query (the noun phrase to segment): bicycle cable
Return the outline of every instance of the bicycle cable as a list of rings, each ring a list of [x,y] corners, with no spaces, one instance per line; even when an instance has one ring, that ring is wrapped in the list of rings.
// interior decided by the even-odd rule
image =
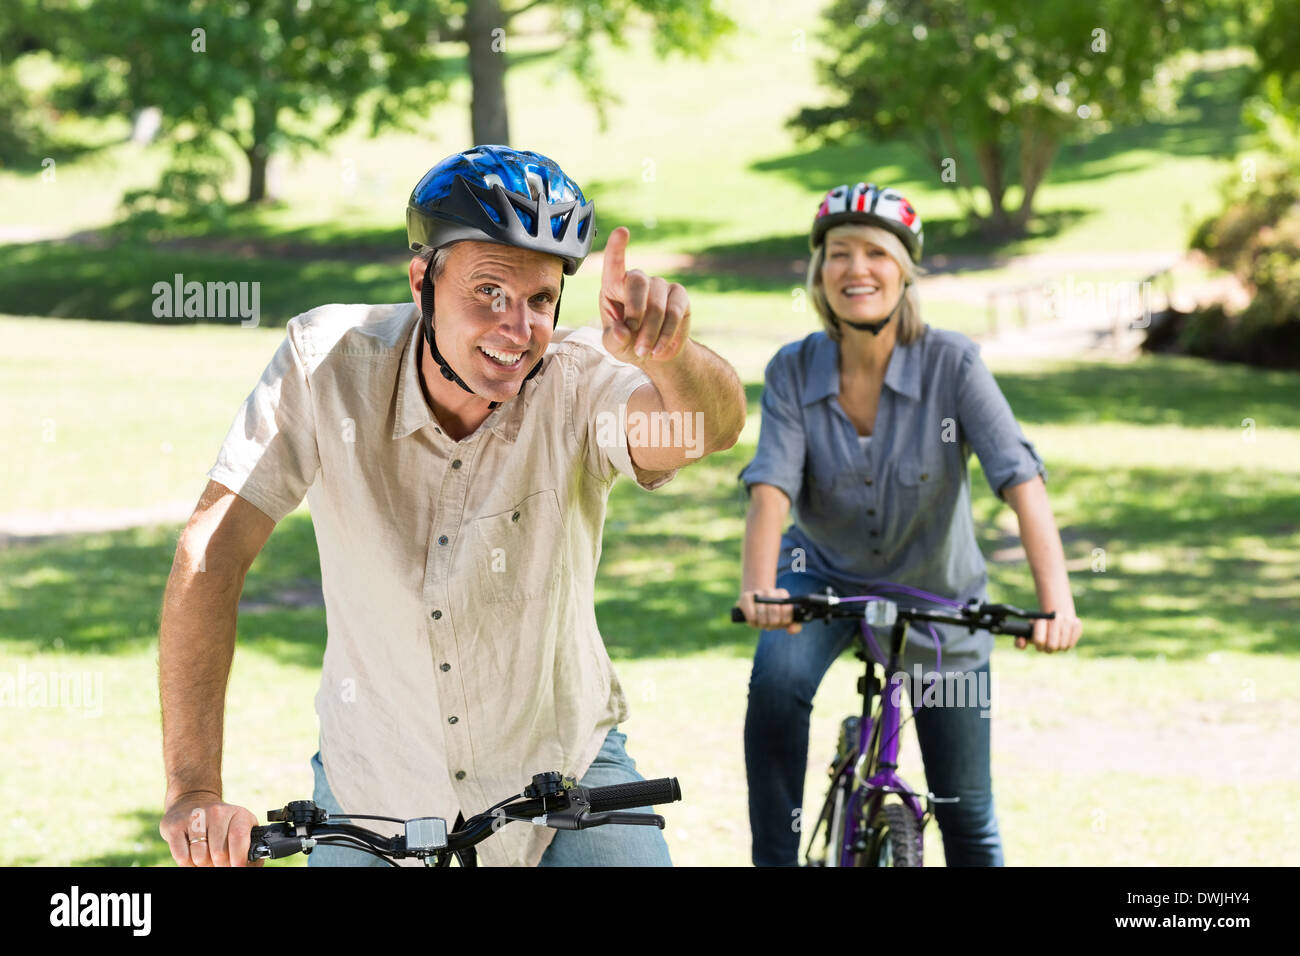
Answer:
[[[345,834],[325,834],[322,839],[315,839],[316,847],[325,846],[330,846],[342,848],[348,848],[374,856],[382,860],[389,866],[397,867],[400,865],[387,859],[384,855],[359,839]]]
[[[385,816],[360,814],[345,814],[347,813],[333,814],[327,812],[327,821],[359,819],[383,821],[403,824],[407,823],[404,819]]]

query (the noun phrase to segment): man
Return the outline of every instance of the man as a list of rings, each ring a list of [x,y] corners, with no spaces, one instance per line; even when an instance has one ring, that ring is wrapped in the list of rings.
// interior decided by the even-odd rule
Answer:
[[[222,717],[243,577],[273,528],[307,495],[319,545],[328,634],[317,709],[322,727],[315,800],[330,809],[401,817],[479,812],[522,788],[536,771],[560,770],[594,786],[638,778],[616,729],[628,708],[595,623],[594,580],[608,492],[619,472],[654,490],[689,462],[734,444],[745,421],[744,389],[730,365],[689,338],[689,302],[684,288],[624,267],[629,231],[616,228],[606,246],[599,303],[603,331],[556,329],[564,275],[576,272],[595,237],[593,206],[554,162],[535,153],[485,145],[447,158],[420,180],[408,206],[411,305],[322,307],[290,320],[284,342],[236,418],[181,541],[165,595],[160,639],[160,674],[167,790],[161,831],[179,865],[244,865],[254,816],[221,799]],[[516,823],[479,845],[484,865],[667,863],[666,845],[654,827],[611,826],[566,833]],[[367,862],[357,851],[321,847],[310,858],[316,863]]]

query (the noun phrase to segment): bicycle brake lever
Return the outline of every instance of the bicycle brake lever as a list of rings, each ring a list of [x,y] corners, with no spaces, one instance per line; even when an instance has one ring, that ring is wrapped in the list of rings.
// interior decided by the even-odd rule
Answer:
[[[664,829],[666,824],[664,817],[657,814],[645,814],[622,811],[606,811],[604,812],[591,812],[579,815],[579,829],[584,829],[595,826],[611,824],[630,825],[642,825],[655,826],[660,829]]]

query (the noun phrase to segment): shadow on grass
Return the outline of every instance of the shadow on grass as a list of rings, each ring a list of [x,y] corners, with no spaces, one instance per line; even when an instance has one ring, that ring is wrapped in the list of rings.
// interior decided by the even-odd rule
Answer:
[[[1263,370],[1172,355],[1153,362],[1148,357],[1127,365],[1100,365],[1084,362],[1056,365],[1044,372],[1001,372],[995,377],[1020,421],[1026,424],[1124,423],[1138,425],[1174,425],[1188,427],[1242,428],[1242,419],[1253,418],[1258,428],[1300,428],[1300,376],[1292,372]]]
[[[1258,472],[1157,468],[1138,465],[1125,469],[1070,465],[1053,469],[1052,494],[1058,522],[1067,538],[1066,559],[1086,567],[1102,548],[1105,572],[1074,571],[1078,608],[1088,625],[1081,655],[1191,658],[1218,649],[1291,654],[1300,652],[1292,623],[1300,609],[1300,585],[1293,572],[1300,559],[1300,480],[1284,470]],[[613,658],[673,657],[711,650],[738,656],[751,655],[758,632],[729,622],[729,612],[738,592],[746,497],[736,477],[755,449],[747,443],[692,464],[662,490],[649,494],[626,480],[616,483],[610,498],[596,591],[598,620]],[[156,640],[159,607],[178,535],[174,525],[46,541],[0,550],[0,637],[17,649],[43,651],[59,640],[65,653],[137,652]],[[1300,411],[1294,405],[1296,375],[1225,368],[1194,359],[1157,359],[1129,366],[1079,365],[1054,374],[1000,375],[1001,385],[1025,423],[1103,422],[1233,427],[1243,407],[1263,423],[1300,428]],[[315,539],[308,516],[296,513],[279,525],[248,576],[243,599],[270,609],[240,615],[238,642],[305,669],[319,668],[326,639],[323,608],[289,606],[283,595],[301,593],[303,582],[320,581]],[[1001,509],[972,458],[972,490],[979,544],[987,556],[1007,545],[996,523]],[[1027,564],[989,562],[992,598],[1031,605],[1036,602]],[[753,415],[762,386],[751,382],[746,389]]]
[[[1300,643],[1287,635],[1300,606],[1300,585],[1288,586],[1282,553],[1300,559],[1300,514],[1296,480],[1284,474],[1234,475],[1234,494],[1219,493],[1224,474],[1196,471],[1175,474],[1151,467],[1123,471],[1075,469],[1055,477],[1054,492],[1061,500],[1081,502],[1072,510],[1058,509],[1057,518],[1068,539],[1067,560],[1085,563],[1101,547],[1110,563],[1106,573],[1072,572],[1077,607],[1089,630],[1081,655],[1189,659],[1223,648],[1255,653],[1300,653]],[[728,615],[739,588],[744,496],[734,477],[752,455],[753,445],[716,455],[693,467],[692,482],[677,480],[652,495],[620,482],[611,497],[598,589],[598,620],[614,659],[673,656],[711,650],[742,656],[752,655],[758,632],[729,623]],[[991,598],[1032,607],[1037,603],[1027,563],[994,563],[989,556],[1007,543],[994,521],[1003,504],[994,498],[972,457],[972,492],[980,545],[989,564]]]
[[[260,327],[283,327],[289,319],[318,303],[331,302],[383,303],[406,301],[410,296],[403,236],[390,230],[356,230],[326,224],[285,231],[255,227],[256,217],[251,213],[241,217],[247,226],[157,242],[129,235],[81,241],[45,241],[5,246],[0,263],[0,296],[8,313],[162,324],[237,324],[244,318],[228,307],[228,317],[155,317],[156,283],[165,283],[168,302],[177,273],[187,282],[257,283]],[[688,220],[660,221],[656,234],[683,235],[693,227]]]
[[[59,538],[0,551],[0,639],[33,652],[58,647],[63,653],[130,653],[156,643],[163,596],[180,530],[179,526],[157,526]],[[321,607],[294,607],[278,596],[285,590],[297,591],[304,580],[319,581],[320,574],[314,534],[309,517],[295,513],[279,524],[247,576],[242,601],[270,607],[256,613],[240,613],[236,647],[261,650],[289,664],[319,668],[325,644],[325,613]]]
[[[723,265],[738,261],[746,262],[745,274],[775,270],[794,273],[797,279],[803,279],[809,254],[807,230],[778,236],[770,236],[751,242],[716,244],[701,249],[702,270],[719,272],[716,266],[710,270],[711,260]],[[925,218],[925,267],[928,274],[940,274],[971,268],[969,262],[947,263],[947,256],[980,257],[982,267],[993,267],[1003,257],[999,244],[983,234],[974,233],[963,218]],[[1027,239],[1050,238],[1076,226],[1096,211],[1077,208],[1048,210],[1034,216]],[[727,278],[731,279],[735,268],[727,270]],[[815,180],[834,184],[835,180]],[[859,171],[858,178],[866,174]]]
[[[154,315],[155,283],[163,282],[170,288],[179,272],[186,282],[257,282],[259,293],[259,326],[281,327],[312,304],[326,302],[400,302],[410,297],[406,268],[399,258],[390,263],[359,263],[324,259],[311,260],[223,258],[194,250],[164,253],[142,242],[123,242],[101,251],[65,242],[43,242],[5,247],[5,255],[0,262],[0,292],[8,308],[20,314],[130,321],[164,324],[193,324],[194,318],[159,318]],[[227,318],[210,318],[213,324],[238,324],[242,318],[233,314]]]

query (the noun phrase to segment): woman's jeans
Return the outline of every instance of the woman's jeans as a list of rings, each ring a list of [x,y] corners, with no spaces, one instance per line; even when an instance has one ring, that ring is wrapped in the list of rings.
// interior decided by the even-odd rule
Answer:
[[[791,635],[784,630],[761,630],[750,682],[744,737],[754,864],[761,866],[797,866],[803,814],[802,802],[808,757],[810,717],[813,697],[829,667],[851,643],[859,621],[833,620],[803,623],[801,633]],[[948,866],[1004,865],[991,785],[989,697],[976,695],[966,706],[920,706],[914,719],[930,793],[943,797],[960,796],[958,803],[935,803],[935,816],[941,831]],[[807,572],[781,574],[776,583],[793,595],[825,591],[826,582]],[[900,702],[903,721],[912,714],[910,694]],[[988,662],[974,672],[987,688]],[[818,742],[830,748],[832,740]]]
[[[539,866],[672,866],[663,833],[657,827],[640,825],[606,825],[579,831],[557,831],[540,862]],[[643,780],[625,749],[626,736],[613,727],[609,732],[594,762],[579,782],[587,788]],[[388,866],[384,860],[361,851],[335,846],[317,846],[309,856],[309,866]],[[330,789],[319,751],[310,759],[315,778],[314,802],[332,814],[343,813]],[[653,807],[644,807],[630,812],[653,813]],[[531,824],[514,822],[508,826],[525,827]],[[354,808],[354,812],[367,812],[366,808]],[[479,812],[488,808],[482,807],[471,812]],[[449,830],[455,822],[448,820]],[[520,781],[521,790],[527,781]]]

